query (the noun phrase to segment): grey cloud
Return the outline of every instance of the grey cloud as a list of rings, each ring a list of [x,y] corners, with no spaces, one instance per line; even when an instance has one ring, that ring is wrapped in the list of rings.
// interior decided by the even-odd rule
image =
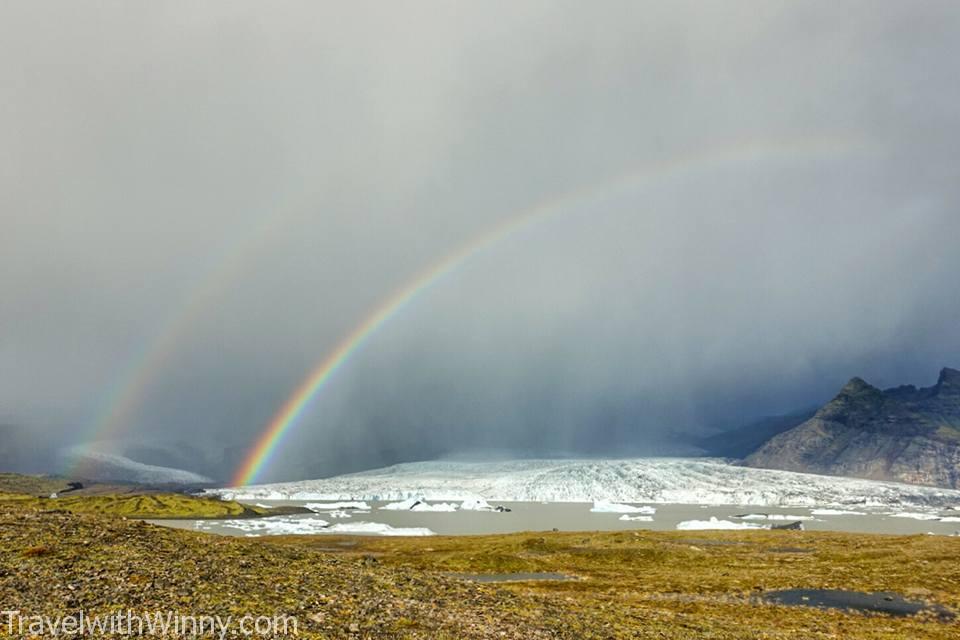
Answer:
[[[0,416],[47,446],[72,443],[89,432],[135,357],[192,309],[121,436],[129,447],[189,442],[204,453],[183,458],[199,472],[223,477],[304,374],[387,295],[441,257],[531,205],[664,159],[754,141],[835,140],[836,152],[808,153],[792,142],[764,155],[694,168],[557,216],[479,255],[399,314],[348,363],[290,434],[272,478],[312,475],[471,450],[582,454],[665,451],[686,435],[821,402],[853,374],[883,384],[928,383],[940,366],[960,363],[955,295],[960,88],[957,83],[960,9],[952,2],[771,2],[283,3],[266,10],[258,3],[120,3],[12,2],[0,11]]]

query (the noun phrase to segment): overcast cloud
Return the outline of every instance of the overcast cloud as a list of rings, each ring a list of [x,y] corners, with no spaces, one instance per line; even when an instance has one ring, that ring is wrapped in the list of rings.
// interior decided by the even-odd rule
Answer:
[[[0,422],[16,427],[20,464],[87,437],[140,353],[179,322],[174,345],[115,438],[130,454],[224,478],[301,378],[386,296],[444,255],[534,204],[681,156],[719,149],[727,161],[701,162],[563,212],[482,252],[399,314],[346,365],[291,433],[267,479],[313,476],[441,455],[653,453],[680,450],[689,435],[825,402],[853,374],[881,385],[933,383],[940,366],[960,365],[959,251],[960,227],[960,4],[943,2],[318,2],[31,2],[5,2],[0,10]],[[761,151],[736,155],[751,143]]]

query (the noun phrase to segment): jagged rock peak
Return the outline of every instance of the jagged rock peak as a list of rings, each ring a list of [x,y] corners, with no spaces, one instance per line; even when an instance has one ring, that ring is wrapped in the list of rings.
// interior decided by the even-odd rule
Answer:
[[[947,384],[956,385],[960,385],[960,371],[950,368],[943,368],[940,373],[938,384],[942,385]]]
[[[843,395],[852,395],[861,393],[867,391],[875,390],[877,389],[859,377],[854,377],[842,388],[840,394]]]

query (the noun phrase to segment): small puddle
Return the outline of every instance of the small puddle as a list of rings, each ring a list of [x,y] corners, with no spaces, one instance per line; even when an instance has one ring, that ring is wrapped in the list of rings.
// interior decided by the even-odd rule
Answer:
[[[889,592],[868,593],[864,592],[839,590],[801,589],[793,589],[766,593],[762,597],[764,601],[773,604],[847,610],[880,613],[896,616],[909,616],[927,612],[934,614],[941,619],[951,620],[956,616],[951,610],[939,605],[907,600],[898,594]]]
[[[576,580],[578,578],[559,573],[543,572],[536,572],[532,573],[507,573],[485,574],[457,573],[446,573],[447,576],[458,578],[473,582],[486,583],[516,582],[531,581],[557,581]]]

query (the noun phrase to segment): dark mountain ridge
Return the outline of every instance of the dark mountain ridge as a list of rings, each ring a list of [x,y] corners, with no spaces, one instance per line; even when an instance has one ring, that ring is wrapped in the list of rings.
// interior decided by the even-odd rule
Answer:
[[[935,386],[924,388],[906,385],[881,391],[858,377],[849,381],[835,398],[820,409],[812,418],[789,430],[774,436],[745,459],[749,466],[897,481],[953,488],[960,486],[960,371],[944,368]]]

